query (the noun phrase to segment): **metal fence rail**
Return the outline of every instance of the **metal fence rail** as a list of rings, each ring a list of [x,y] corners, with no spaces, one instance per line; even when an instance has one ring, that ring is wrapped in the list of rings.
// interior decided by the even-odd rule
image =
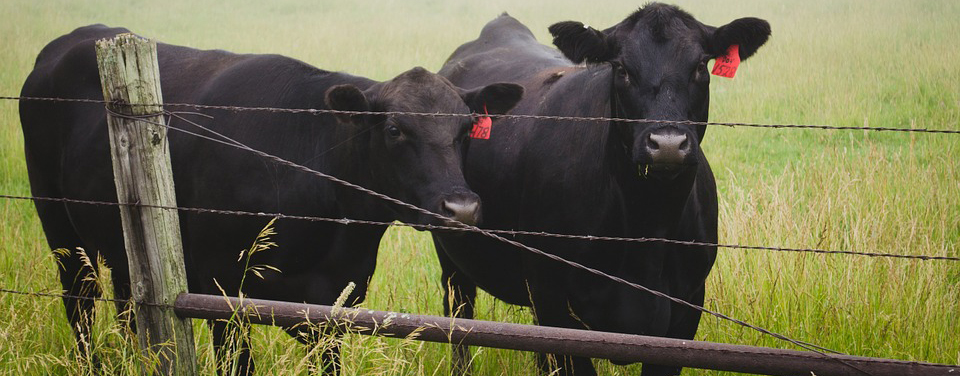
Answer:
[[[526,351],[547,352],[565,355],[726,371],[771,375],[807,376],[812,375],[871,376],[953,376],[960,373],[960,366],[922,362],[831,354],[636,335],[464,319],[355,308],[349,308],[198,294],[181,294],[173,305],[158,305],[173,310],[181,317],[217,320],[236,319],[255,324],[291,327],[308,323],[340,328],[349,333]],[[59,298],[67,297],[114,302],[114,299],[74,296],[51,293],[27,292],[0,288],[0,293]]]
[[[355,333],[415,339],[425,341],[471,345],[624,361],[772,375],[893,376],[915,376],[956,375],[960,370],[958,366],[819,353],[626,334],[452,318],[306,304],[194,294],[180,294],[173,309],[180,316],[209,319],[228,319],[239,312],[252,323],[290,327],[306,322],[348,325]]]

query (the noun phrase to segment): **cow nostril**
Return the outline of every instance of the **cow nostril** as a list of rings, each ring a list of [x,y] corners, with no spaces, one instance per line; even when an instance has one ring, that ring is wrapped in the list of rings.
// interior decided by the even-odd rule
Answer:
[[[659,144],[654,138],[652,134],[647,137],[647,147],[651,150],[658,150],[659,148]]]
[[[453,201],[444,200],[442,206],[443,215],[469,225],[475,225],[477,221],[477,217],[479,206],[479,202],[475,200],[467,200],[461,201],[457,200]]]
[[[686,135],[672,132],[661,132],[659,133],[651,133],[647,142],[648,148],[647,150],[652,163],[659,164],[680,164],[690,153],[692,149],[692,144]]]

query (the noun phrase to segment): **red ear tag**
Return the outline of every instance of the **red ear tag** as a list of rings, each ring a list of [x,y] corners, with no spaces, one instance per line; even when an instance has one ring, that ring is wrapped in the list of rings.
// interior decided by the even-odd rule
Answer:
[[[734,44],[729,46],[727,54],[716,58],[712,73],[714,75],[730,78],[733,78],[740,63],[739,50],[739,45]]]
[[[486,116],[482,116],[474,123],[471,131],[469,137],[476,139],[489,139],[490,137],[492,121],[490,117]],[[484,114],[487,114],[487,110],[484,104]]]

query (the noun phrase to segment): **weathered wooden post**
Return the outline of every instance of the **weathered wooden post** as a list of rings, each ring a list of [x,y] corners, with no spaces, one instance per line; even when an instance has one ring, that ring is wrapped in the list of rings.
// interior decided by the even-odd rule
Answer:
[[[130,34],[121,34],[112,39],[101,40],[95,43],[104,98],[112,115],[107,116],[115,181],[119,203],[167,206],[176,206],[166,129],[164,123],[156,43]],[[120,209],[131,281],[132,296],[135,302],[135,316],[140,346],[159,360],[159,369],[150,371],[166,375],[196,375],[196,363],[191,320],[178,318],[172,307],[178,294],[187,291],[187,286],[177,211],[133,205],[121,205]]]

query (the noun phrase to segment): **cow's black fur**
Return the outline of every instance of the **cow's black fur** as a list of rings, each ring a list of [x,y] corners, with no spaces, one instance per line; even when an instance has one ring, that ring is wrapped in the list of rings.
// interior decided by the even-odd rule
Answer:
[[[507,119],[494,123],[490,140],[471,140],[465,177],[484,202],[484,227],[570,234],[630,237],[658,237],[715,243],[717,239],[717,198],[714,177],[699,147],[706,127],[660,123],[607,123],[552,120]],[[523,24],[505,14],[486,24],[477,40],[459,46],[439,72],[458,85],[470,86],[503,80],[523,83],[527,93],[512,113],[523,114],[707,121],[709,102],[708,60],[726,52],[728,45],[738,43],[743,59],[753,54],[769,37],[769,24],[756,18],[740,19],[718,29],[703,24],[675,6],[654,3],[645,6],[619,23],[601,32],[570,20],[549,27],[559,51],[540,44]],[[538,324],[691,339],[699,324],[700,312],[478,235],[455,236],[434,234],[446,288],[445,313],[471,318],[477,285],[507,303],[531,306]],[[704,301],[704,282],[715,260],[716,247],[690,247],[654,242],[642,243],[608,242],[519,236],[524,243],[699,305]],[[544,372],[559,366],[561,375],[595,375],[590,359],[560,356],[552,367],[542,355],[539,363]],[[680,368],[646,364],[643,375],[679,374]],[[463,371],[465,348],[454,348],[455,372]]]
[[[437,213],[444,213],[443,202],[479,203],[462,176],[462,147],[472,122],[469,117],[426,117],[367,115],[321,115],[186,109],[211,116],[180,115],[253,148],[372,189]],[[385,82],[318,69],[300,61],[276,55],[245,55],[158,44],[161,89],[166,103],[352,110],[460,113],[482,112],[505,113],[521,98],[521,85],[493,83],[470,91],[455,87],[444,78],[417,67]],[[408,209],[399,208],[362,193],[264,159],[250,153],[171,130],[169,140],[177,198],[179,206],[281,213],[293,215],[441,224],[447,223]],[[374,269],[378,246],[385,227],[284,220],[276,221],[275,249],[255,255],[254,263],[278,267],[282,273],[263,271],[263,279],[247,278],[241,290],[250,297],[330,305],[349,281],[357,284],[346,304],[362,302]],[[104,108],[92,104],[22,101],[20,109],[30,183],[34,196],[116,201]],[[71,295],[95,296],[98,292],[84,278],[88,272],[74,250],[81,246],[94,261],[99,253],[112,268],[117,299],[127,299],[131,294],[118,210],[110,207],[37,201],[36,205],[50,248],[72,250],[58,257],[62,287]],[[189,291],[209,294],[238,293],[245,264],[237,261],[237,253],[249,246],[267,221],[262,218],[184,212],[180,215]],[[42,50],[21,94],[35,97],[102,98],[93,42],[128,30],[95,25],[78,29],[51,42]],[[63,301],[76,335],[90,338],[91,301],[68,298]],[[212,321],[217,348],[223,344],[225,323]],[[240,352],[240,375],[250,372],[248,351]],[[213,136],[173,117],[171,126]],[[457,218],[475,221],[478,211]],[[324,355],[331,360],[338,354],[335,348]],[[337,362],[333,360],[331,374],[336,372]]]

